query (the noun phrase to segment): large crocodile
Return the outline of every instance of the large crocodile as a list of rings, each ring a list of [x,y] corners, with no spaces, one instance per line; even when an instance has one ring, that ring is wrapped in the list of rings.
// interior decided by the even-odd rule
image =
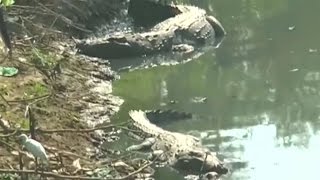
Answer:
[[[131,0],[129,5],[128,14],[133,18],[135,23],[139,25],[152,26],[144,32],[126,33],[109,37],[106,39],[99,39],[90,42],[80,43],[77,46],[82,54],[104,58],[118,58],[138,56],[172,51],[184,51],[188,53],[194,50],[195,45],[204,45],[205,43],[209,43],[215,46],[219,45],[226,33],[220,22],[215,18],[207,14],[205,10],[199,8],[194,6],[182,5],[165,5],[152,2],[149,0]]]
[[[167,131],[151,123],[147,117],[145,112],[140,110],[130,110],[129,114],[133,126],[137,129],[141,131],[146,136],[145,141],[140,144],[131,146],[126,149],[130,151],[135,150],[150,149],[154,158],[157,157],[161,161],[166,163],[172,167],[184,173],[190,174],[209,173],[219,176],[228,172],[228,169],[224,165],[217,157],[215,153],[211,152],[200,143],[199,139],[193,136],[176,132]]]

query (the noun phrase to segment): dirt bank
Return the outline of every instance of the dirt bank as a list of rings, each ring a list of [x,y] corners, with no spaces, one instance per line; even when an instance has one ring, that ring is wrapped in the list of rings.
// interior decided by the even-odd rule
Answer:
[[[139,160],[138,164],[123,160],[118,156],[114,156],[107,152],[101,152],[99,147],[104,140],[109,138],[108,134],[114,133],[123,127],[110,125],[110,118],[116,113],[123,102],[121,98],[112,95],[112,82],[118,78],[117,74],[110,69],[108,61],[96,58],[91,58],[76,54],[71,36],[81,37],[92,31],[93,23],[100,23],[96,18],[94,22],[91,19],[104,13],[103,22],[111,19],[122,8],[122,3],[111,1],[106,4],[104,0],[88,1],[48,1],[16,1],[16,5],[9,9],[9,29],[14,43],[12,58],[7,58],[7,53],[1,52],[0,65],[4,67],[14,67],[19,70],[18,75],[11,77],[0,76],[0,113],[1,117],[0,130],[0,176],[15,172],[20,174],[22,170],[34,169],[34,164],[32,158],[26,155],[19,156],[19,151],[23,154],[15,136],[21,133],[35,134],[35,139],[39,140],[45,147],[50,158],[50,168],[54,174],[47,173],[46,176],[58,177],[62,175],[74,176],[78,175],[85,176],[93,175],[97,169],[106,168],[107,177],[122,177],[135,174],[142,171],[141,167],[147,166]],[[100,129],[107,130],[104,134],[94,129]],[[106,14],[106,10],[100,7],[109,7],[110,11]],[[109,157],[102,161],[100,157]],[[103,122],[104,126],[96,126]]]

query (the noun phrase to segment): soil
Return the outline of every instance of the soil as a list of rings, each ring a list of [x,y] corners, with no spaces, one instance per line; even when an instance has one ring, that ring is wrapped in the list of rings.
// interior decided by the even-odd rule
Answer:
[[[121,99],[110,94],[112,90],[111,82],[116,76],[110,69],[109,74],[102,73],[97,70],[100,65],[80,56],[71,55],[66,51],[62,52],[62,55],[54,55],[57,57],[50,57],[54,60],[53,64],[60,63],[61,72],[54,77],[49,75],[50,71],[35,63],[35,56],[30,48],[15,46],[14,53],[12,59],[2,62],[0,66],[12,66],[19,69],[19,73],[14,77],[0,77],[0,92],[3,98],[0,103],[0,113],[4,122],[8,122],[11,130],[16,128],[29,129],[29,118],[25,117],[26,108],[29,104],[33,116],[32,116],[37,125],[36,127],[44,130],[63,129],[87,129],[101,123],[110,123],[110,117],[118,111],[119,107],[122,103]],[[80,156],[94,156],[89,150],[93,152],[97,144],[90,136],[93,132],[89,133],[36,133],[36,139],[44,144],[45,146],[52,147],[62,150],[72,152]],[[0,164],[0,168],[8,168],[8,163],[11,166],[19,164],[15,156],[9,155],[12,150],[7,151],[7,146],[0,146]],[[16,137],[11,135],[8,142],[18,149],[18,144],[14,143]],[[51,54],[57,53],[53,49],[48,52],[47,57]],[[95,72],[97,77],[100,73],[101,78],[92,76]]]
[[[56,28],[52,22],[47,24],[42,21],[30,18],[32,22],[23,21],[21,17],[20,20],[9,23],[10,30],[13,42],[13,54],[10,58],[5,51],[0,52],[0,66],[16,67],[19,71],[17,75],[13,77],[0,76],[0,120],[0,169],[2,173],[7,169],[16,170],[21,169],[21,164],[26,169],[34,169],[33,159],[25,155],[19,158],[19,151],[23,152],[16,136],[23,132],[29,135],[31,131],[35,133],[35,139],[44,145],[50,160],[50,169],[59,174],[74,175],[83,175],[101,167],[100,159],[101,155],[99,146],[111,131],[116,131],[122,128],[101,128],[107,131],[94,131],[89,129],[102,124],[106,125],[110,124],[110,119],[119,109],[123,102],[121,98],[112,95],[112,81],[117,79],[118,75],[110,69],[108,61],[96,58],[91,58],[76,54],[75,45],[70,35],[59,31],[60,25]],[[30,7],[25,2],[20,8],[18,0],[16,6],[8,11],[15,17],[22,14],[25,19],[34,15],[35,11],[23,11]],[[139,169],[140,165],[121,173],[127,175],[134,170]],[[44,3],[38,6],[52,7]],[[104,167],[115,165],[104,163]],[[109,162],[119,161],[121,159],[114,159]],[[36,124],[34,132],[32,123]],[[79,158],[81,163],[76,163]]]

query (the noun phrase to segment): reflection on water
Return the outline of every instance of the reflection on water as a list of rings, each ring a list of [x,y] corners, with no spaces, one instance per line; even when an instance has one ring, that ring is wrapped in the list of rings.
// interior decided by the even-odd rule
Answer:
[[[173,122],[167,121],[163,128],[192,134],[201,138],[204,144],[220,154],[221,158],[233,169],[224,179],[240,180],[287,179],[295,180],[306,179],[318,179],[317,164],[320,160],[320,122],[320,63],[319,58],[320,24],[315,22],[315,18],[320,16],[320,1],[312,0],[301,1],[293,0],[226,0],[222,1],[214,0],[191,1],[186,2],[195,4],[206,9],[221,21],[228,33],[227,37],[218,49],[210,49],[196,59],[184,64],[173,66],[162,66],[150,69],[138,70],[121,74],[121,80],[114,83],[114,92],[125,98],[126,102],[117,118],[122,120],[128,118],[127,113],[129,109],[172,109],[189,112],[199,115],[190,120]],[[158,179],[175,180],[177,175],[167,175],[161,171]],[[194,102],[195,97],[203,97],[207,99],[202,102]]]
[[[320,148],[320,138],[319,134],[315,134],[308,128],[311,128],[310,123],[306,122],[301,128],[305,132],[301,134],[293,134],[282,137],[279,136],[279,130],[275,124],[264,124],[238,129],[221,130],[215,134],[220,135],[209,135],[214,133],[212,132],[201,132],[202,140],[206,142],[203,144],[209,144],[218,138],[222,138],[222,140],[216,148],[227,158],[225,160],[231,168],[231,173],[224,179],[257,179],[261,180],[268,179],[315,179],[318,175],[316,170],[317,166],[315,163],[320,159],[318,155]]]

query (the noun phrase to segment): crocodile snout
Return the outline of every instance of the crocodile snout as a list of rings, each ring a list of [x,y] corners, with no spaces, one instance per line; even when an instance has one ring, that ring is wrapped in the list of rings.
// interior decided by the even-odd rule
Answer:
[[[206,16],[206,19],[210,24],[213,28],[215,32],[217,38],[218,37],[222,37],[226,35],[227,34],[221,23],[214,17],[212,16]]]

